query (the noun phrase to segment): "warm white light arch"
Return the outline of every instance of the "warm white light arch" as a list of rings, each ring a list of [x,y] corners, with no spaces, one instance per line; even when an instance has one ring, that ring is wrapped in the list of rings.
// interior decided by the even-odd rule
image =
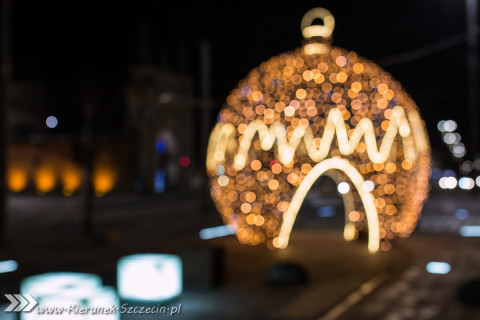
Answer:
[[[330,158],[322,161],[313,167],[311,171],[307,174],[297,189],[287,210],[284,214],[283,223],[281,227],[279,236],[274,239],[274,246],[281,248],[286,248],[289,240],[291,231],[297,215],[305,197],[315,181],[328,170],[335,169],[342,171],[346,174],[356,188],[359,195],[364,206],[367,220],[368,230],[368,250],[372,253],[378,252],[380,243],[378,215],[374,203],[374,198],[372,194],[364,190],[363,186],[364,180],[360,173],[345,159],[337,158]]]

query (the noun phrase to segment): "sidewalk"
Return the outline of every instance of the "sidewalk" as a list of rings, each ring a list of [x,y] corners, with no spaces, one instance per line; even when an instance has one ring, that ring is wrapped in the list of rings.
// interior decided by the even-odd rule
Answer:
[[[82,234],[78,204],[72,201],[41,198],[40,202],[31,199],[15,200],[11,202],[16,211],[12,221],[13,230],[10,244],[0,249],[0,260],[13,259],[19,262],[19,271],[7,274],[0,274],[0,292],[18,292],[19,281],[26,276],[45,272],[60,271],[90,272],[100,274],[106,285],[116,286],[116,263],[121,256],[143,252],[177,253],[184,248],[192,246],[223,247],[225,252],[223,285],[215,289],[199,291],[186,290],[175,304],[182,303],[182,313],[173,317],[180,319],[299,319],[313,319],[323,314],[354,290],[373,277],[383,272],[394,274],[408,265],[408,255],[398,246],[388,253],[369,254],[365,243],[357,242],[347,243],[342,239],[342,229],[294,229],[289,247],[284,250],[270,250],[263,246],[249,247],[240,245],[233,236],[205,241],[199,239],[198,235],[199,229],[221,224],[219,216],[212,208],[206,213],[201,210],[202,198],[193,196],[189,198],[145,199],[123,198],[120,203],[113,199],[100,199],[95,208],[96,235],[90,238]],[[285,261],[297,263],[307,271],[310,281],[305,285],[285,288],[271,287],[266,284],[266,274],[273,265]],[[125,315],[121,319],[159,319],[158,315],[152,317]]]

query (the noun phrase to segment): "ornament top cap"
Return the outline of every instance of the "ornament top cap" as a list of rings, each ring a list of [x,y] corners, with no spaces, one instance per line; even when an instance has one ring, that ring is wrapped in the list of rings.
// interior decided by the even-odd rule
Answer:
[[[318,37],[326,39],[330,39],[335,25],[335,20],[331,12],[323,8],[318,7],[310,10],[305,14],[301,21],[301,27],[303,38],[308,39]],[[324,24],[322,25],[312,25],[315,19],[322,19]]]

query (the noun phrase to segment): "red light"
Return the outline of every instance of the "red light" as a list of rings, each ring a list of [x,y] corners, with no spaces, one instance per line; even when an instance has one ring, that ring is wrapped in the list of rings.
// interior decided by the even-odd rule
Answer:
[[[277,160],[272,160],[269,165],[270,167],[271,168],[274,164],[279,163],[281,163]]]
[[[179,159],[179,163],[181,167],[188,167],[190,165],[191,161],[189,157],[187,156],[183,156]]]

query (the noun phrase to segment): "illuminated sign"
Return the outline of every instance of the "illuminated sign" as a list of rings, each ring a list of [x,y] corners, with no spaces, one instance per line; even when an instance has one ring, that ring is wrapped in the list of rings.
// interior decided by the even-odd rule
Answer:
[[[175,255],[165,254],[137,254],[120,258],[117,268],[118,272],[118,289],[120,297],[127,300],[146,301],[153,301],[158,302],[171,300],[179,296],[182,291],[182,263],[179,257]]]
[[[344,236],[346,240],[352,240],[363,230],[368,230],[368,251],[389,250],[392,238],[409,236],[416,226],[422,206],[428,195],[430,168],[430,150],[425,127],[414,102],[392,77],[378,66],[352,52],[330,45],[328,40],[334,25],[334,19],[327,10],[317,8],[307,13],[302,23],[303,34],[309,37],[302,48],[272,58],[250,72],[229,95],[211,135],[207,152],[207,172],[211,180],[211,195],[225,223],[236,227],[236,234],[241,243],[254,245],[264,242],[271,248],[286,248],[296,216],[308,191],[319,176],[328,175],[342,186],[346,221]],[[324,26],[307,26],[316,18],[324,19]]]
[[[116,320],[120,319],[120,313],[112,311],[104,311],[114,307],[119,308],[120,304],[114,288],[103,286],[100,276],[92,274],[61,272],[57,273],[47,273],[28,277],[22,280],[21,285],[21,293],[33,296],[38,303],[38,307],[30,312],[20,312],[20,320],[53,319],[95,319]]]

